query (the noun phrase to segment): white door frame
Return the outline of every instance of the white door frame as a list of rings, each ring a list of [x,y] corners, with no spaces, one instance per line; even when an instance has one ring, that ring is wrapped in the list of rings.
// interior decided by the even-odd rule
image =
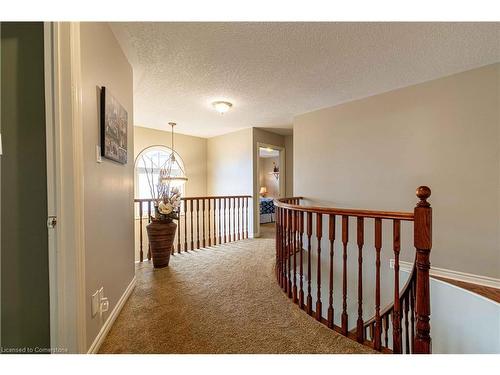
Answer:
[[[279,197],[281,198],[285,196],[286,180],[286,166],[285,147],[261,142],[256,142],[256,159],[254,177],[255,175],[254,184],[254,211],[256,219],[254,222],[257,230],[254,229],[255,235],[256,237],[260,237],[260,211],[259,207],[260,201],[259,197],[260,197],[259,191],[260,191],[259,181],[260,161],[260,148],[268,148],[279,151],[280,164],[279,167],[280,174],[279,179]]]
[[[47,167],[48,209],[49,215],[57,217],[57,223],[54,229],[49,229],[50,324],[51,347],[66,350],[71,353],[87,353],[85,317],[86,306],[85,295],[84,224],[83,157],[83,132],[80,55],[80,23],[71,22],[45,22],[44,27],[45,58],[46,133],[47,137]]]

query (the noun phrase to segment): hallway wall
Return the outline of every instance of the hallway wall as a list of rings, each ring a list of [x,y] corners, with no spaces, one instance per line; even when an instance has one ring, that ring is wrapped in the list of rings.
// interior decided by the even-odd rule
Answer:
[[[129,284],[134,277],[134,222],[133,218],[134,160],[133,101],[133,82],[132,69],[107,23],[83,23],[81,27],[82,106],[84,132],[84,176],[85,250],[86,314],[87,348],[91,345],[104,323]],[[104,85],[128,112],[128,161],[123,165],[104,158],[101,164],[96,161],[96,145],[100,145],[99,101],[99,88]],[[109,312],[104,313],[102,321],[98,316],[91,317],[91,296],[100,286],[104,286],[104,295],[110,300]]]
[[[249,203],[249,212],[251,218],[254,212],[258,212],[259,191],[260,187],[259,183],[260,177],[256,167],[258,155],[257,144],[262,143],[278,146],[285,147],[285,136],[255,128],[248,128],[238,131],[210,138],[207,143],[207,195],[220,195],[247,194],[253,197]],[[252,236],[257,234],[259,217],[258,213],[253,220],[249,220],[249,234]],[[281,169],[280,178],[286,178],[286,170]]]
[[[252,148],[252,129],[248,128],[242,130],[207,139],[207,195],[253,195]],[[248,230],[250,235],[254,233],[254,228],[253,223],[250,219]],[[249,200],[249,208],[250,218],[253,213],[253,204]]]
[[[416,202],[415,187],[428,184],[432,190],[430,201],[434,210],[431,262],[435,266],[469,273],[500,278],[500,114],[499,110],[500,64],[495,64],[413,86],[297,116],[294,121],[294,182],[295,194],[304,196],[319,204],[357,208],[412,211]],[[413,251],[406,251],[401,254],[404,260],[412,261]],[[390,256],[391,248],[385,247],[384,253]]]

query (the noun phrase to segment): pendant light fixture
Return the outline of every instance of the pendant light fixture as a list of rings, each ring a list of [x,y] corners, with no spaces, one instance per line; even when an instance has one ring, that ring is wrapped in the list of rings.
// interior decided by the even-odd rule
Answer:
[[[177,124],[173,122],[168,123],[171,127],[171,148],[172,152],[166,167],[165,169],[166,173],[162,178],[162,182],[167,184],[172,181],[179,181],[184,182],[188,180],[188,179],[182,166],[176,159],[175,155],[174,142],[174,128]]]

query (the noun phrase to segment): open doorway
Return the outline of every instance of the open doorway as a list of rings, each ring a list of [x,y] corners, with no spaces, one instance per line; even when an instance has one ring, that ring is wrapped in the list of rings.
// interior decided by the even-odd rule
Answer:
[[[259,230],[260,237],[274,237],[274,229],[276,217],[275,209],[273,203],[274,199],[285,196],[285,183],[284,174],[285,162],[284,147],[258,143],[257,171],[257,178],[258,206],[257,210]]]

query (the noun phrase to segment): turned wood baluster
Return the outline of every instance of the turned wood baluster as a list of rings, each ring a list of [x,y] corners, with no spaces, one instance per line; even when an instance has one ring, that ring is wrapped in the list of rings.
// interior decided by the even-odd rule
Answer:
[[[406,354],[410,354],[410,344],[409,325],[409,321],[408,316],[409,308],[408,293],[404,298],[403,303],[404,301],[404,314],[405,334],[405,350]]]
[[[312,313],[312,307],[311,284],[311,246],[312,224],[312,214],[311,212],[307,212],[307,226],[308,250],[307,248],[308,254],[308,263],[307,267],[308,279],[308,286],[307,291],[308,289],[307,300],[307,312],[310,316]]]
[[[245,230],[246,220],[247,222],[245,207],[246,207],[246,203],[247,198],[243,197],[245,198],[242,198],[242,237],[243,239],[247,238],[247,235],[245,234]]]
[[[431,194],[431,190],[425,186],[420,186],[417,190],[416,195],[420,200],[414,210],[414,243],[416,250],[416,301],[415,305],[416,325],[416,332],[414,346],[414,352],[418,354],[424,354],[431,353],[430,321],[430,299],[429,276],[430,263],[429,259],[432,246],[432,209],[427,201]]]
[[[286,281],[285,287],[285,291],[287,295],[292,291],[289,287],[291,280],[290,276],[291,272],[291,261],[289,243],[289,227],[290,223],[289,210],[284,210],[285,221],[284,232],[284,249],[285,261],[286,273],[285,277]]]
[[[190,230],[191,248],[193,251],[194,247],[194,243],[193,226],[194,228],[193,221],[193,212],[194,200],[189,200],[190,204]]]
[[[318,213],[316,215],[316,233],[318,245],[317,243],[317,252],[318,256],[317,263],[317,291],[316,312],[316,320],[321,321],[322,312],[321,289],[321,250],[322,228],[322,214]]]
[[[301,309],[304,308],[304,302],[303,279],[303,241],[304,225],[303,214],[302,210],[297,212],[298,217],[299,237],[299,249],[300,253],[299,260],[299,290],[299,305]]]
[[[275,225],[276,231],[276,278],[281,287],[281,248],[280,243],[281,239],[279,238],[281,237],[280,222],[279,214],[279,210],[280,209],[276,210],[276,221]]]
[[[388,339],[389,321],[389,314],[386,314],[384,317],[383,321],[384,339],[384,344],[387,349],[388,347]]]
[[[148,201],[148,223],[151,223],[151,217],[152,211],[151,206],[152,202],[150,201]],[[148,241],[148,249],[147,256],[148,260],[151,260],[151,252],[149,240]]]
[[[411,353],[414,353],[415,335],[415,315],[414,300],[415,296],[414,285],[412,285],[410,291],[410,312],[410,325],[411,329],[410,330],[411,334],[410,343],[410,347]]]
[[[221,200],[222,199],[218,198],[218,244],[220,245],[222,242],[222,237],[221,215]]]
[[[237,200],[237,217],[238,221],[237,226],[238,240],[242,239],[241,238],[241,234],[240,217],[241,213],[240,208],[240,197],[238,197]]]
[[[293,302],[296,303],[298,302],[297,287],[297,276],[296,267],[297,263],[296,258],[296,249],[297,251],[296,236],[297,230],[296,211],[291,211],[291,226],[292,240],[293,262],[293,285],[292,292]]]
[[[236,241],[236,198],[232,198],[233,204],[232,202],[233,208],[233,241]]]
[[[236,205],[236,198],[233,198],[233,241],[235,241],[237,240],[237,236],[236,232],[238,229],[238,227],[236,225],[236,215],[238,211],[237,212]]]
[[[228,199],[229,203],[228,220],[229,223],[228,224],[229,242],[232,242],[232,232],[231,221],[232,203],[232,198],[230,198]],[[233,212],[234,214],[234,209]]]
[[[181,245],[180,241],[181,227],[181,222],[180,211],[178,215],[177,232],[177,249],[178,253],[180,253]],[[175,252],[175,250],[173,246],[172,247],[172,256]]]
[[[213,244],[214,246],[217,245],[216,241],[217,237],[216,232],[216,199],[213,199]]]
[[[275,238],[276,256],[276,275],[278,283],[280,283],[280,277],[279,279],[280,271],[280,244],[279,246],[280,239],[279,220],[278,216],[275,223],[275,228],[276,234]]]
[[[281,286],[286,293],[286,288],[287,282],[286,277],[287,273],[286,266],[288,262],[288,260],[286,254],[286,211],[283,207],[281,210],[281,251],[282,267]]]
[[[342,216],[342,232],[343,254],[343,309],[341,317],[341,331],[343,335],[347,335],[348,329],[347,299],[347,257],[348,235],[348,216]]]
[[[205,199],[202,199],[202,247],[205,248],[206,246],[206,234],[205,215]]]
[[[382,222],[380,218],[375,218],[375,239],[376,261],[376,280],[375,303],[375,329],[374,350],[381,350],[381,336],[382,332],[380,312],[380,254],[382,243]]]
[[[226,215],[227,202],[226,198],[223,198],[224,203],[223,216],[223,223],[224,239],[224,243],[227,243],[227,238]]]
[[[141,202],[139,202],[139,206],[140,226],[139,230],[140,248],[140,262],[143,262],[143,205],[142,207],[143,203]]]
[[[394,311],[392,316],[393,320],[393,352],[399,355],[402,351],[401,342],[401,309],[399,293],[399,274],[400,268],[399,264],[400,244],[400,220],[393,220],[393,245],[395,257],[394,268],[395,272],[394,281]]]
[[[357,234],[358,256],[358,308],[357,331],[357,341],[361,343],[364,341],[363,332],[363,318],[362,301],[363,297],[362,280],[362,264],[363,260],[362,255],[362,251],[364,243],[364,217],[357,217]]]
[[[245,200],[245,238],[248,238],[248,223],[249,219],[248,212],[248,197],[246,197]]]
[[[195,248],[199,249],[200,247],[200,223],[199,216],[200,208],[199,199],[196,199],[196,219],[197,237],[197,247]]]
[[[185,200],[183,201],[184,207],[184,250],[187,251],[188,249],[188,238],[187,233],[188,221],[187,216],[188,218],[187,209],[187,201]]]
[[[334,318],[333,297],[333,277],[334,275],[333,270],[334,262],[333,264],[334,256],[334,251],[335,229],[335,215],[329,214],[329,232],[330,252],[329,275],[329,296],[328,319],[328,327],[333,329],[334,325]]]
[[[287,260],[285,251],[286,231],[286,211],[285,209],[281,209],[280,215],[281,245],[280,243],[281,253],[281,261],[282,259],[281,266],[282,273],[281,278],[281,285],[284,291],[286,291],[286,270]]]
[[[235,241],[240,239],[239,236],[239,198],[235,198]]]
[[[208,246],[210,247],[212,246],[211,223],[211,217],[210,213],[211,207],[211,200],[209,197],[208,202],[207,218],[208,220]]]
[[[279,246],[280,252],[280,285],[283,289],[284,285],[284,266],[285,268],[284,262],[283,241],[283,235],[284,237],[283,229],[284,223],[283,210],[284,209],[280,208],[280,213],[279,238],[280,242]]]
[[[231,208],[232,210],[231,202],[231,198],[228,198],[227,201],[228,205],[227,218],[226,216],[227,222],[227,234],[228,238],[227,242],[229,243],[232,241],[231,234]]]
[[[239,237],[240,229],[240,219],[239,217],[240,213],[240,209],[239,202],[240,198],[238,197],[236,198],[235,199],[235,207],[236,213],[235,232],[235,240],[240,240],[240,235]]]
[[[287,287],[288,297],[291,298],[292,296],[292,256],[291,257],[292,243],[291,231],[292,225],[292,212],[291,210],[287,210],[287,242],[286,249],[288,261],[288,280]]]

